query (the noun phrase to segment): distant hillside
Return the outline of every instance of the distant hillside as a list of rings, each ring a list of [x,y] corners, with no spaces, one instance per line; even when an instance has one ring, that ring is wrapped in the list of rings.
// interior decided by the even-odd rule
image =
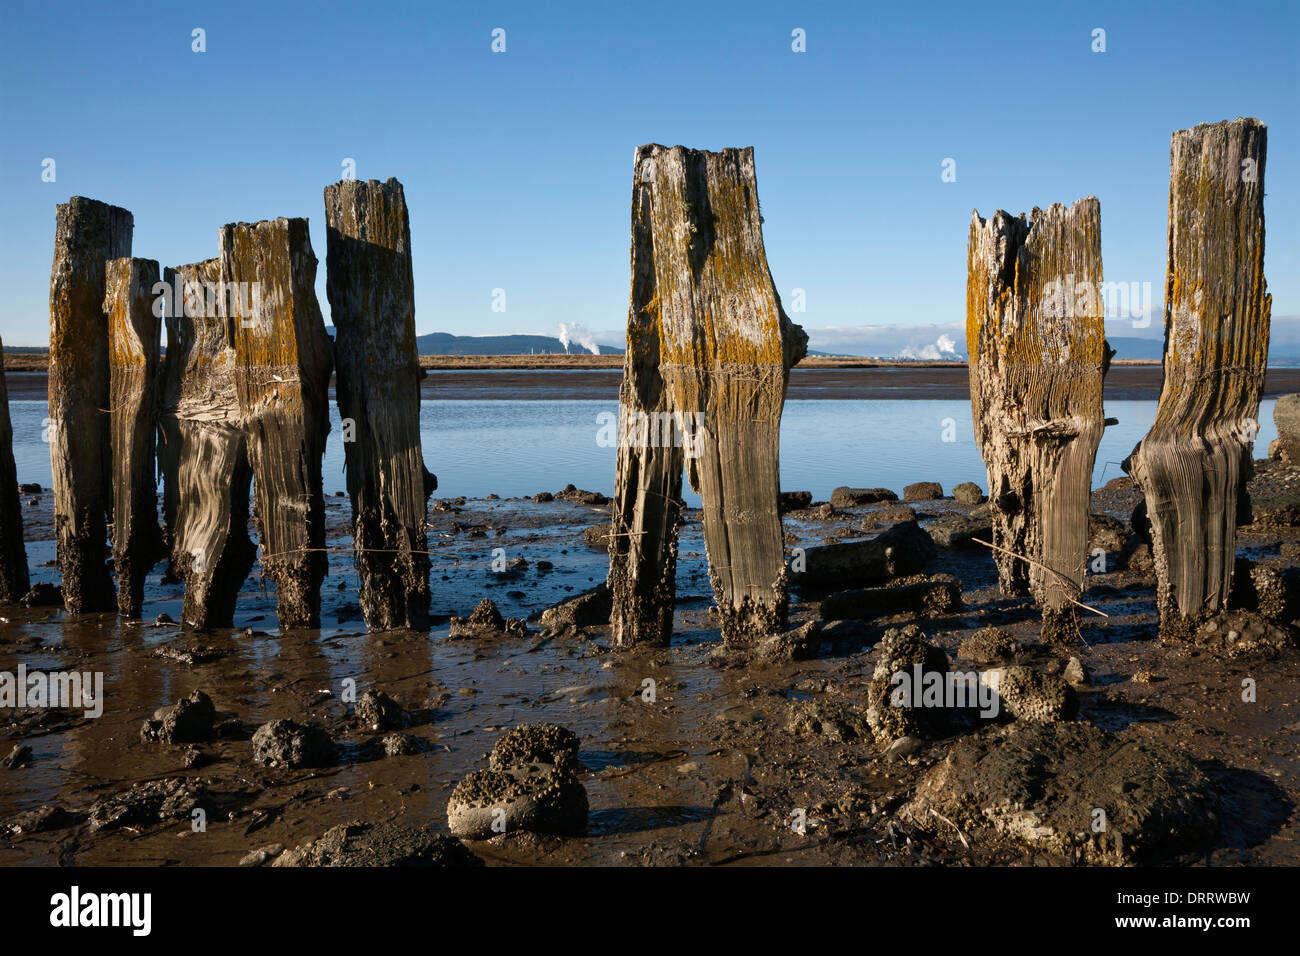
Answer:
[[[537,354],[592,354],[589,350],[571,342],[567,350],[558,338],[540,335],[501,335],[467,336],[440,332],[416,336],[417,350],[421,355],[514,355]],[[601,355],[622,355],[624,350],[604,345],[598,345]]]

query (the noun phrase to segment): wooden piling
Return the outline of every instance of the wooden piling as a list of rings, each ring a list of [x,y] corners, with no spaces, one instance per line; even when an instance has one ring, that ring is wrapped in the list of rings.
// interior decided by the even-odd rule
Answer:
[[[1003,593],[1014,595],[1032,593],[1043,610],[1043,640],[1069,642],[1078,638],[1073,604],[1082,592],[1087,556],[1089,504],[1093,466],[1104,425],[1102,393],[1110,352],[1104,336],[1099,202],[1090,196],[1067,208],[1059,203],[1015,218],[1002,210],[986,221],[973,213],[968,244],[967,333],[974,432],[988,470],[993,517],[994,556]]]
[[[619,435],[607,582],[612,598],[612,641],[618,647],[643,643],[668,645],[673,625],[678,530],[681,518],[684,453],[680,443],[647,442],[649,416],[672,415],[660,369],[660,328],[656,300],[651,211],[653,195],[651,182],[642,180],[639,149],[633,188],[631,227],[631,290],[623,378],[620,388]]]
[[[237,597],[255,559],[256,550],[248,534],[250,492],[252,476],[235,385],[235,353],[226,315],[214,293],[210,307],[205,289],[219,290],[220,261],[213,259],[164,271],[164,280],[173,293],[166,314],[167,348],[161,377],[158,458],[163,480],[164,535],[171,561],[171,574],[186,583],[182,621],[193,628],[226,627],[232,625]]]
[[[23,521],[13,449],[13,435],[5,377],[3,343],[0,339],[0,603],[13,603],[18,601],[28,592],[30,586],[24,539]]]
[[[220,232],[220,273],[226,299],[238,294],[242,307],[230,309],[229,322],[235,355],[235,385],[254,478],[254,496],[263,570],[275,582],[280,627],[318,627],[320,608],[320,585],[327,571],[321,465],[328,428],[328,387],[333,363],[331,346],[314,291],[317,261],[311,247],[307,219],[283,219],[225,225]]]
[[[336,395],[343,426],[347,484],[352,506],[355,556],[360,579],[360,606],[370,629],[428,628],[430,559],[427,553],[427,485],[420,438],[420,366],[415,342],[414,293],[409,220],[402,185],[392,177],[386,182],[345,180],[324,189],[327,230],[327,291],[335,333]]]
[[[64,606],[71,614],[115,609],[114,585],[105,561],[108,532],[106,522],[112,498],[108,334],[103,312],[106,261],[130,255],[133,220],[130,211],[82,197],[72,197],[68,203],[57,205],[55,244],[50,287],[49,414],[57,563],[61,574]]]
[[[110,375],[110,422],[112,457],[113,547],[119,615],[128,618],[140,618],[146,574],[163,554],[158,518],[155,458],[157,413],[156,385],[160,350],[160,317],[155,314],[155,284],[160,280],[157,261],[123,257],[106,262],[106,288],[103,308],[108,324]]]
[[[724,639],[740,644],[784,628],[789,600],[779,512],[779,429],[789,368],[805,354],[807,336],[784,315],[764,252],[752,147],[713,152],[648,145],[637,149],[634,179],[634,296],[637,290],[637,262],[649,262],[639,287],[645,302],[632,301],[628,338],[638,331],[637,314],[644,313],[657,327],[663,400],[641,385],[644,398],[666,406],[683,426],[682,452],[689,480],[703,500],[705,540]],[[673,466],[672,455],[650,463],[648,478],[661,483],[660,468]],[[650,562],[647,588],[669,563],[661,559]],[[631,608],[616,602],[614,616],[626,620]],[[629,455],[625,467],[639,466],[642,455]],[[650,516],[657,525],[666,525],[671,515]],[[659,535],[659,547],[671,546],[670,534]]]
[[[1178,640],[1207,615],[1225,609],[1231,591],[1238,511],[1253,471],[1252,450],[1267,358],[1271,304],[1263,273],[1265,238],[1263,201],[1267,130],[1257,119],[1238,119],[1177,131],[1172,135],[1163,383],[1155,423],[1123,465],[1144,492],[1158,582],[1157,595],[1163,640]]]

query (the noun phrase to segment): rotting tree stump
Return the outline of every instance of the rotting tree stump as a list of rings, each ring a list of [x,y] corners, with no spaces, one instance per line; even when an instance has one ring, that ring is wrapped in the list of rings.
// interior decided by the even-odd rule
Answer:
[[[1060,203],[1016,217],[1000,210],[987,221],[973,213],[968,242],[967,333],[974,432],[988,471],[993,522],[994,557],[1003,594],[1033,594],[1043,611],[1043,640],[1060,642],[1078,639],[1074,605],[1082,591],[1087,557],[1089,504],[1093,466],[1104,427],[1103,382],[1111,354],[1104,337],[1099,202],[1090,196],[1067,208]]]
[[[3,341],[0,341],[0,603],[13,603],[18,601],[29,591],[30,583],[24,543],[24,529],[13,448],[13,434],[4,369]]]
[[[230,309],[229,323],[235,355],[235,388],[254,477],[254,497],[263,571],[275,583],[279,622],[283,628],[319,627],[321,584],[327,569],[322,481],[322,457],[329,428],[328,387],[333,363],[330,343],[314,291],[317,260],[311,248],[307,219],[281,219],[225,225],[220,232],[220,277],[228,298],[239,293],[243,308]]]
[[[360,604],[369,629],[428,628],[430,599],[427,530],[427,497],[432,490],[423,461],[420,434],[420,368],[415,340],[414,295],[409,219],[402,185],[391,177],[387,182],[345,180],[324,189],[327,230],[327,290],[335,332],[336,397],[344,426],[344,447],[348,490],[352,506],[354,547],[360,582]]]
[[[57,205],[55,242],[50,291],[50,330],[48,402],[57,561],[61,575],[64,606],[71,613],[110,611],[116,606],[113,582],[105,560],[108,535],[106,517],[111,508],[111,466],[109,354],[107,325],[104,316],[106,261],[130,255],[133,221],[130,211],[82,197],[72,197],[68,203]]]
[[[1271,303],[1263,273],[1265,234],[1263,202],[1267,128],[1256,119],[1238,119],[1178,131],[1172,134],[1163,382],[1155,423],[1123,465],[1144,493],[1157,577],[1162,640],[1181,640],[1204,616],[1226,609],[1231,589],[1239,509],[1248,510],[1244,489],[1253,472],[1252,450],[1268,352]]]
[[[790,367],[806,353],[807,336],[784,313],[765,257],[752,147],[713,152],[648,145],[636,150],[632,215],[632,283],[622,419],[637,418],[634,435],[621,436],[610,572],[615,640],[667,640],[671,633],[673,578],[681,462],[703,503],[705,539],[724,640],[740,644],[785,628],[788,604],[787,577],[779,512],[779,428]],[[664,448],[663,431],[671,431],[673,447]]]
[[[256,550],[248,535],[249,507],[252,474],[235,385],[235,355],[225,308],[214,294],[210,303],[205,289],[219,290],[220,261],[213,259],[164,271],[164,281],[182,294],[171,299],[166,313],[167,347],[161,378],[158,459],[163,478],[164,535],[171,561],[169,574],[185,583],[183,623],[198,628],[231,626],[239,592],[254,563]]]
[[[112,457],[113,551],[118,587],[117,602],[120,615],[127,618],[140,617],[146,574],[164,553],[158,524],[155,461],[157,409],[156,387],[160,352],[160,321],[154,310],[154,286],[160,278],[157,261],[123,257],[106,262],[106,288],[103,306],[108,325],[110,377],[110,422]]]

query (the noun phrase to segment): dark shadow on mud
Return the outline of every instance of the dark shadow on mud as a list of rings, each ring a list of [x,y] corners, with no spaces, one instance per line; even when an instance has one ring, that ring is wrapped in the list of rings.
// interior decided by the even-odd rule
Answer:
[[[1089,722],[1105,730],[1118,732],[1135,723],[1158,722],[1166,722],[1176,719],[1176,715],[1165,708],[1138,703],[1102,699],[1090,702],[1085,708],[1084,715]]]
[[[1220,795],[1221,835],[1211,849],[1244,851],[1265,841],[1279,832],[1295,809],[1295,802],[1268,777],[1256,771],[1227,767],[1216,759],[1197,762],[1199,766],[1213,781]]]
[[[715,811],[710,807],[683,805],[667,805],[652,807],[631,807],[592,811],[588,818],[588,836],[603,836],[647,831],[706,821]]]

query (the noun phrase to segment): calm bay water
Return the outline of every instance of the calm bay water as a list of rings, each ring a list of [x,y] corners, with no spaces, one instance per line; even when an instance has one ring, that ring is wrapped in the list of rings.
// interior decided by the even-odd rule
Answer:
[[[963,400],[807,400],[786,402],[781,439],[782,488],[811,491],[816,499],[827,499],[835,486],[886,487],[900,493],[904,485],[918,481],[939,481],[948,494],[956,483],[974,481],[987,490],[987,476],[974,441],[969,403]],[[597,445],[598,414],[618,411],[614,401],[436,400],[422,402],[421,427],[425,462],[440,480],[436,497],[529,496],[540,491],[557,491],[568,483],[610,495],[613,491],[616,448]],[[1157,405],[1156,401],[1108,401],[1105,412],[1120,423],[1105,430],[1094,473],[1094,486],[1124,474],[1119,464],[1151,426]],[[47,413],[44,401],[12,401],[14,448],[19,481],[51,485],[49,447],[42,439],[42,423]],[[323,468],[325,492],[345,490],[344,455],[337,406],[331,405],[332,429]],[[1261,402],[1255,455],[1262,456],[1276,432],[1272,416],[1274,399]],[[687,503],[697,507],[700,499],[687,489]]]

